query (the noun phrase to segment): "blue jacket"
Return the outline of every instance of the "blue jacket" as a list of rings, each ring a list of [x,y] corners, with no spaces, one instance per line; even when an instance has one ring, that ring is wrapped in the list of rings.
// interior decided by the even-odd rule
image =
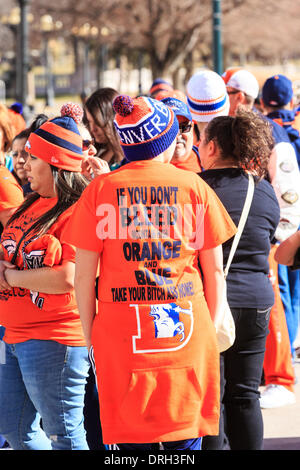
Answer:
[[[268,114],[268,117],[285,129],[287,133],[291,143],[293,146],[296,154],[299,170],[300,168],[300,135],[298,130],[294,126],[295,114],[295,110],[279,109],[281,110],[275,110]]]

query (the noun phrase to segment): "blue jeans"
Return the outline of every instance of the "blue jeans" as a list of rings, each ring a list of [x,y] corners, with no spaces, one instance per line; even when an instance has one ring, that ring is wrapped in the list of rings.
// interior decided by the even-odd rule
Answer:
[[[30,340],[15,344],[6,344],[5,364],[0,364],[0,432],[6,439],[14,450],[88,450],[83,421],[84,394],[86,379],[90,365],[86,347],[72,347],[52,341],[38,340]],[[42,428],[40,424],[42,419]]]
[[[3,326],[0,326],[0,341],[1,341],[4,335],[5,330]],[[4,437],[0,434],[0,449],[1,449],[6,441],[5,441]],[[4,359],[3,357],[2,359],[2,349],[0,349],[0,364]],[[1,348],[1,342],[0,344],[0,348]]]
[[[5,332],[5,328],[4,327],[0,325],[0,339],[1,341],[3,337]]]

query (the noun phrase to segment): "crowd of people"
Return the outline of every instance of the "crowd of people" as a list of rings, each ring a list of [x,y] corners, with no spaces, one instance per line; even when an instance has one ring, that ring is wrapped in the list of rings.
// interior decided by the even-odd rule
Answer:
[[[29,124],[22,120],[22,108],[17,102],[10,108],[0,104],[0,338],[2,346],[0,353],[0,446],[20,450],[251,450],[263,450],[263,408],[274,408],[294,403],[296,340],[298,334],[300,299],[300,135],[296,117],[300,112],[293,100],[293,86],[288,77],[278,74],[267,79],[261,89],[254,75],[243,68],[229,68],[222,77],[210,69],[197,72],[188,81],[184,91],[176,90],[167,79],[155,79],[147,95],[133,97],[108,87],[95,90],[81,105],[66,103],[54,119],[39,113]],[[235,327],[234,345],[220,353],[215,326],[224,308],[224,297],[229,304]],[[231,261],[231,249],[237,234],[240,238]]]

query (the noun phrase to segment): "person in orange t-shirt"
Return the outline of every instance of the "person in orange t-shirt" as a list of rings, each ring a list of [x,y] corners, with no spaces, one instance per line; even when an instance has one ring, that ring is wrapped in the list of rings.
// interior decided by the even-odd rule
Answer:
[[[23,201],[23,193],[21,188],[9,170],[5,167],[6,158],[5,154],[11,147],[13,136],[13,128],[10,121],[7,108],[2,104],[0,104],[0,235],[5,224],[14,211]]]
[[[74,286],[75,258],[75,247],[61,240],[62,232],[81,193],[87,185],[87,180],[81,175],[81,164],[83,159],[82,140],[77,125],[83,114],[80,106],[69,103],[63,106],[61,116],[46,122],[29,136],[25,148],[29,155],[24,166],[33,191],[8,221],[1,238],[2,256],[0,263],[0,324],[5,327],[5,361],[0,366],[0,432],[14,450],[83,450],[88,449],[83,422],[84,391],[89,366],[88,355],[75,298]],[[42,418],[43,430],[39,425]]]
[[[8,220],[13,213],[19,205],[21,205],[24,199],[23,195],[23,191],[19,184],[9,170],[4,166],[0,165],[0,236],[2,231]]]
[[[131,98],[122,94],[114,100],[115,123],[128,164],[112,172],[102,175],[92,181],[82,195],[63,235],[63,239],[76,246],[75,291],[87,345],[95,364],[99,394],[100,413],[104,444],[116,444],[120,450],[157,449],[160,442],[164,449],[199,449],[202,435],[218,433],[219,411],[219,354],[216,334],[213,321],[220,307],[224,285],[221,244],[235,234],[236,227],[213,191],[194,173],[178,169],[169,163],[174,151],[178,129],[178,122],[172,110],[161,102],[147,97]],[[96,309],[95,280],[99,264],[100,270],[98,289],[98,309]],[[202,266],[203,278],[199,273],[198,258]]]

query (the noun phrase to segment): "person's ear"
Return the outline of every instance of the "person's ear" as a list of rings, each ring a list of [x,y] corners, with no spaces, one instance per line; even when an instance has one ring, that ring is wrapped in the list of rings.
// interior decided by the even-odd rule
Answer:
[[[216,155],[217,151],[217,146],[214,140],[210,140],[208,143],[208,156],[210,157],[214,157]]]
[[[240,90],[237,94],[237,98],[238,104],[245,104],[246,100],[245,98],[245,94],[241,91]]]

